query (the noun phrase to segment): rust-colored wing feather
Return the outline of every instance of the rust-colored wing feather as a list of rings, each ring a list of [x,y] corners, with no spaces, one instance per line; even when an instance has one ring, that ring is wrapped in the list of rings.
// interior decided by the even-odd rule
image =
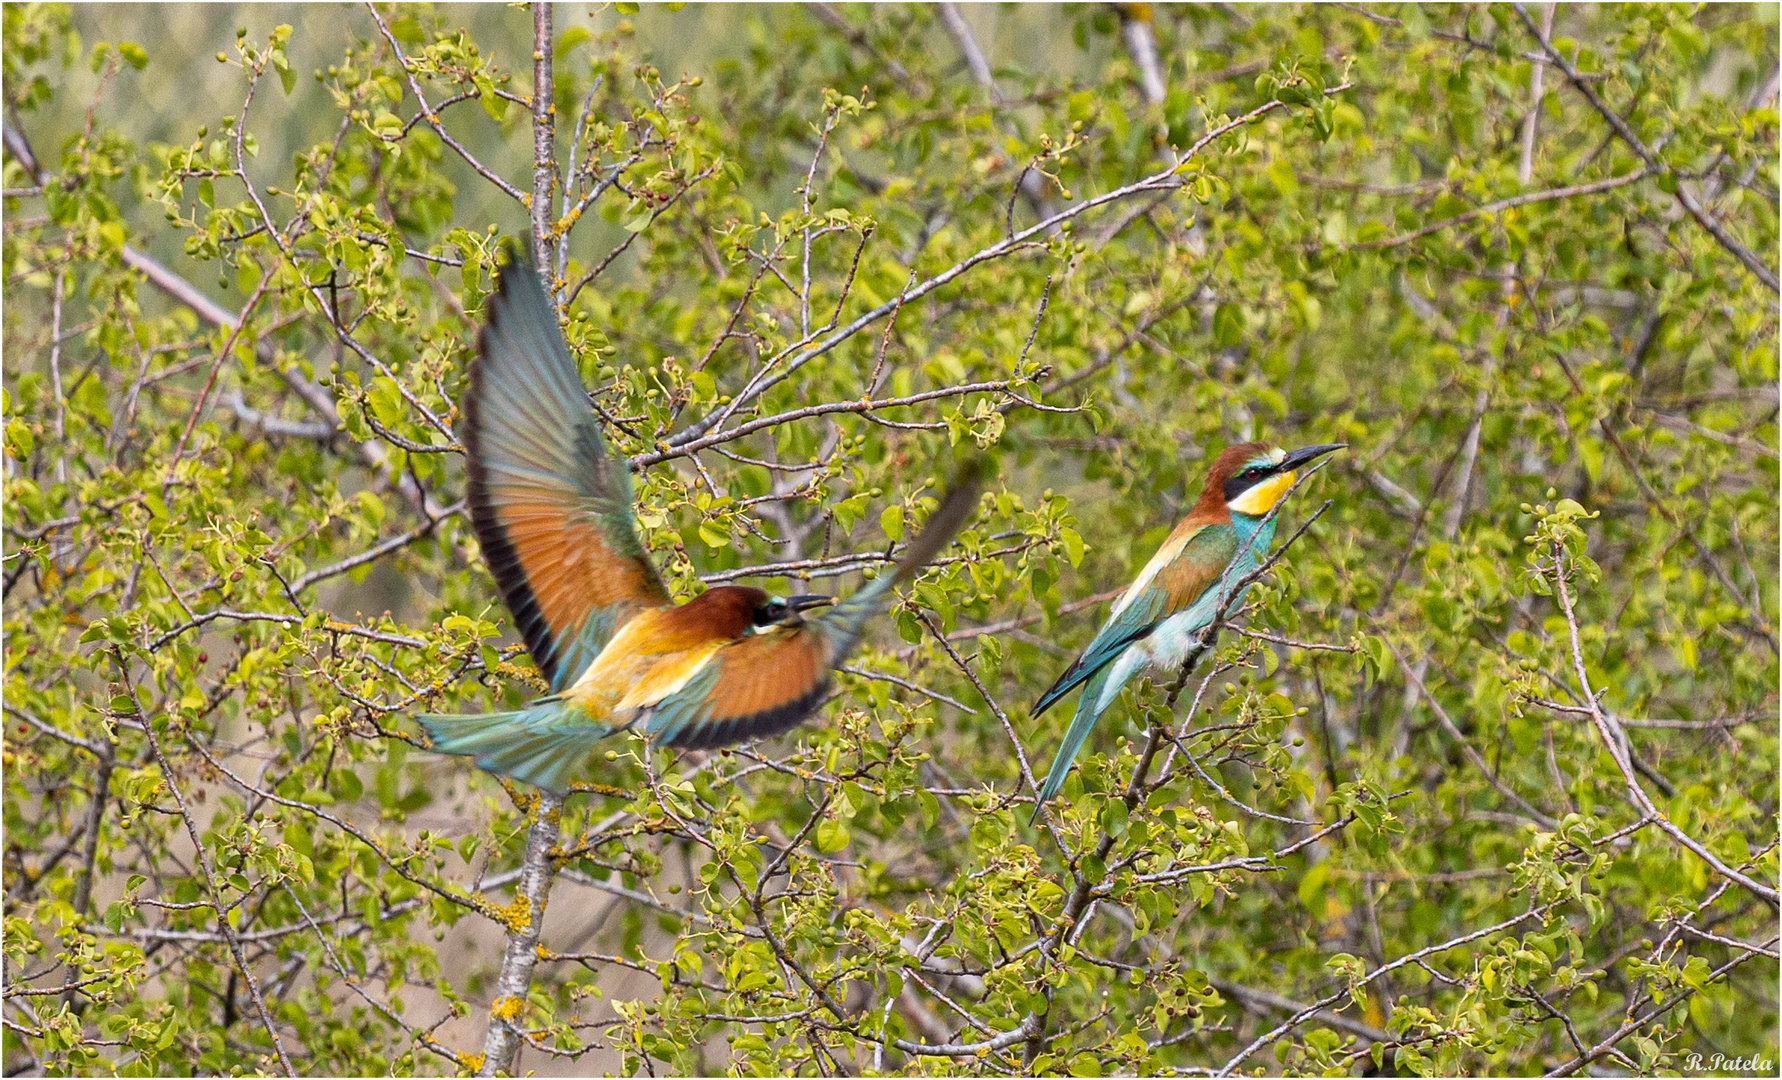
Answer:
[[[866,621],[887,607],[892,586],[910,580],[947,545],[975,509],[984,466],[975,458],[964,465],[957,480],[892,573],[881,575],[854,595],[819,614],[744,635],[716,650],[702,668],[652,708],[645,730],[659,744],[691,748],[711,747],[777,734],[798,724],[822,703],[830,685],[830,671],[856,646]],[[741,590],[732,590],[725,598],[743,596]],[[718,632],[736,633],[733,627]]]
[[[537,273],[518,261],[502,268],[498,292],[490,298],[463,410],[462,437],[468,452],[470,514],[492,573],[538,668],[556,692],[574,680],[624,622],[643,609],[669,603],[669,597],[633,525],[631,487],[626,463],[611,459]]]
[[[740,639],[718,650],[697,675],[654,707],[648,726],[652,739],[660,744],[692,749],[719,746],[778,734],[798,724],[821,704],[829,688],[831,668],[836,659],[833,644],[817,627],[809,624],[779,628]]]

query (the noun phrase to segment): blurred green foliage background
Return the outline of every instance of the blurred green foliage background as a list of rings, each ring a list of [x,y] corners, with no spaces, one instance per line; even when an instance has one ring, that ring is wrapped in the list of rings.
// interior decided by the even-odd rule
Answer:
[[[1661,1070],[1777,1055],[1777,15],[1774,6],[560,6],[547,44],[526,7],[5,5],[4,1053],[7,1073],[558,1073],[1515,1074]],[[961,454],[988,453],[998,474],[961,542],[915,584],[805,730],[731,753],[676,755],[616,739],[558,818],[461,761],[428,754],[410,713],[515,704],[539,691],[464,518],[454,412],[502,238],[537,233],[527,205],[540,162],[565,331],[615,449],[632,457],[645,536],[678,596],[730,579],[788,592],[851,590],[922,517]],[[1318,514],[1192,675],[1135,680],[1040,827],[1028,827],[1032,792],[1067,718],[1027,712],[1187,507],[1219,446],[1248,439],[1350,444],[1284,511],[1283,538]],[[528,834],[554,828],[548,909],[516,891]],[[547,59],[554,139],[535,141],[534,65]],[[532,934],[526,994],[494,992]],[[490,1058],[488,1031],[519,1033],[518,1057]]]

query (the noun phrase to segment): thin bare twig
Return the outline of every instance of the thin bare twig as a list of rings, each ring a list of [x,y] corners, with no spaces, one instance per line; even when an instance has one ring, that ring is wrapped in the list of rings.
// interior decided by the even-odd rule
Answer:
[[[1051,234],[1060,226],[1096,208],[1146,193],[1179,190],[1182,185],[1173,166],[1093,198],[1082,200],[984,248],[865,313],[813,343],[799,342],[765,365],[728,404],[715,408],[700,420],[666,440],[670,447],[679,449],[695,441],[810,362],[834,349],[866,327],[888,316],[902,304],[920,298],[971,272],[974,268],[1027,248],[1037,237]],[[1211,128],[1180,157],[1186,161],[1226,134],[1253,123],[1277,109],[1286,107],[1282,101],[1270,101]],[[1351,89],[1351,82],[1327,88],[1326,97]]]
[[[1591,85],[1553,44],[1549,36],[1539,28],[1522,3],[1512,4],[1523,23],[1540,44],[1549,61],[1559,68],[1576,89],[1609,124],[1616,134],[1645,164],[1647,170],[1656,176],[1674,172],[1632,130],[1624,119],[1604,102]],[[1674,196],[1692,218],[1766,286],[1774,292],[1782,293],[1782,283],[1767,265],[1734,237],[1701,203],[1682,182],[1676,182]]]
[[[1774,908],[1781,906],[1777,890],[1758,881],[1727,865],[1702,844],[1688,835],[1655,806],[1643,789],[1610,719],[1598,703],[1598,692],[1592,688],[1584,661],[1579,628],[1567,582],[1570,572],[1563,562],[1562,550],[1556,546],[1551,555],[1550,576],[1568,631],[1571,656],[1581,692],[1597,732],[1621,772],[1631,800],[1657,827],[1700,858],[1722,876],[1734,882]]]
[[[1528,110],[1524,118],[1518,174],[1519,182],[1526,187],[1531,178],[1540,108],[1544,93],[1544,75],[1547,64],[1532,64],[1530,78],[1530,100]],[[1545,5],[1542,20],[1542,32],[1550,36],[1557,3],[1550,2]]]
[[[258,983],[247,961],[235,929],[222,914],[227,909],[222,900],[210,854],[203,841],[175,777],[177,776],[166,756],[155,733],[153,724],[145,721],[141,726],[153,756],[160,768],[203,873],[204,885],[210,894],[213,908],[217,915],[217,926],[228,947],[236,968],[246,983],[260,1020],[270,1039],[275,1053],[287,1075],[293,1077],[298,1075],[283,1046],[280,1033],[267,1008]],[[126,666],[120,657],[117,662],[121,672]]]
[[[1370,250],[1396,247],[1477,218],[1496,214],[1514,207],[1599,193],[1619,188],[1643,179],[1651,173],[1643,167],[1623,175],[1586,183],[1522,194],[1501,199],[1425,225],[1409,232],[1378,240],[1358,242],[1348,246],[1353,250]]]
[[[529,201],[529,196],[488,168],[446,130],[436,110],[429,105],[415,74],[416,65],[404,55],[398,42],[371,0],[366,0],[366,6],[407,78],[408,85],[429,125],[446,145],[450,147],[481,176],[507,195],[524,205]]]
[[[1556,820],[1529,802],[1506,783],[1500,780],[1490,765],[1460,730],[1424,682],[1416,667],[1408,662],[1391,641],[1387,640],[1386,645],[1417,692],[1425,701],[1449,735],[1457,744],[1468,761],[1498,792],[1544,828],[1551,830],[1558,828]]]

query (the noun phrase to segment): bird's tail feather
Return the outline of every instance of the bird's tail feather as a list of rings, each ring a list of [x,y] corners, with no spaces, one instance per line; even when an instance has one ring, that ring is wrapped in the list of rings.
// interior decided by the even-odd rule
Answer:
[[[567,775],[598,742],[614,730],[585,720],[572,704],[558,700],[535,703],[515,712],[480,714],[436,714],[416,716],[436,752],[473,757],[479,767],[562,795],[568,788]]]
[[[1084,685],[1077,709],[1038,793],[1033,820],[1037,820],[1040,808],[1060,790],[1076,757],[1101,714],[1101,698],[1113,665],[1107,665],[1096,672]]]

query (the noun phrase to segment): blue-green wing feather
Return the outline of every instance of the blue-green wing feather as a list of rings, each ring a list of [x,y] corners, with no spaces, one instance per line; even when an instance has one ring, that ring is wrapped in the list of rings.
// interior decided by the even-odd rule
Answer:
[[[681,688],[652,707],[645,723],[645,730],[652,740],[662,745],[677,745],[677,741],[684,733],[698,728],[710,712],[712,691],[722,672],[721,658],[714,657]]]
[[[1030,715],[1038,716],[1066,694],[1112,662],[1133,643],[1149,635],[1165,619],[1192,606],[1208,588],[1215,587],[1237,550],[1237,533],[1229,527],[1201,528],[1187,539],[1177,557],[1159,570],[1130,602],[1114,611],[1088,646],[1039,699]]]
[[[468,715],[456,714],[422,715],[417,717],[436,752],[473,757],[480,768],[562,794],[567,790],[569,772],[597,743],[617,730],[592,721],[573,703],[555,699],[543,699],[515,712]]]

